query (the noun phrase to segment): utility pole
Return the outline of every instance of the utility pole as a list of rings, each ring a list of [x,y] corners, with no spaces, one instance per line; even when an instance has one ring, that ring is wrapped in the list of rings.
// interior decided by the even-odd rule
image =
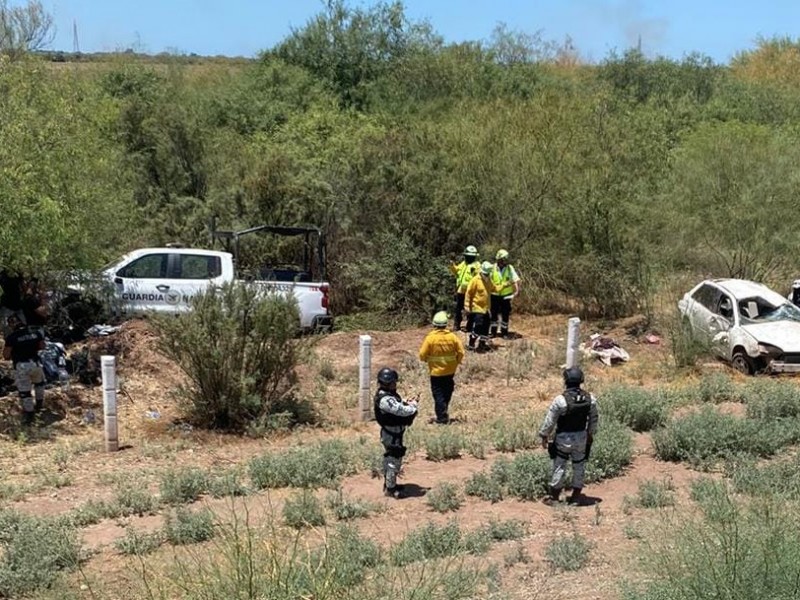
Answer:
[[[73,20],[73,52],[75,55],[79,55],[80,51],[78,35],[77,24],[76,20]]]

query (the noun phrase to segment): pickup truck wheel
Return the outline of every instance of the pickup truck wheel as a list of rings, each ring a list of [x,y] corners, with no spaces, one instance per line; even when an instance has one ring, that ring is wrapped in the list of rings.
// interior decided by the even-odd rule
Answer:
[[[743,351],[739,350],[734,353],[732,357],[732,365],[734,369],[745,375],[753,375],[755,372],[755,362]]]

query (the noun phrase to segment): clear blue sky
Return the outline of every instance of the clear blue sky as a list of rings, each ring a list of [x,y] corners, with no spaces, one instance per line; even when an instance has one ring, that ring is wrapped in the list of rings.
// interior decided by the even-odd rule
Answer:
[[[486,40],[497,23],[504,21],[511,29],[533,33],[541,29],[545,38],[559,40],[569,34],[584,58],[594,61],[602,59],[613,49],[620,50],[635,45],[640,34],[644,52],[650,56],[658,54],[679,58],[692,51],[699,51],[719,62],[727,62],[737,51],[753,47],[756,36],[786,35],[800,38],[800,2],[796,0],[595,0],[405,0],[406,13],[413,20],[427,19],[447,41]],[[44,7],[54,15],[57,33],[51,48],[68,51],[73,50],[73,22],[77,23],[79,45],[82,52],[123,50],[130,47],[145,52],[177,51],[205,55],[254,56],[261,50],[271,47],[324,8],[321,0],[42,0]],[[369,6],[370,2],[353,0],[349,6]]]

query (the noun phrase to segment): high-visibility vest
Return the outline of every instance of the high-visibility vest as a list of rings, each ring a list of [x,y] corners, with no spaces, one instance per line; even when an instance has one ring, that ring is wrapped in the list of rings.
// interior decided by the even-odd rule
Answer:
[[[514,269],[512,265],[508,264],[502,269],[498,269],[496,264],[491,274],[492,281],[495,286],[496,290],[494,294],[503,297],[508,296],[514,293],[515,286],[512,277],[514,273]]]
[[[465,293],[468,285],[473,276],[479,272],[480,268],[480,262],[477,261],[467,264],[464,260],[456,266],[456,275],[457,293]]]

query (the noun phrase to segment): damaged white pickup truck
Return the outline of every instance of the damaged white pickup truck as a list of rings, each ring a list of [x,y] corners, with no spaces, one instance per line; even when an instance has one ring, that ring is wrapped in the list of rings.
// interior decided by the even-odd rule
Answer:
[[[689,323],[694,333],[706,341],[717,356],[729,362],[737,370],[746,374],[761,372],[778,373],[784,372],[795,373],[800,372],[800,309],[778,293],[761,284],[746,280],[732,279],[705,280],[686,294],[677,304],[685,321]]]

